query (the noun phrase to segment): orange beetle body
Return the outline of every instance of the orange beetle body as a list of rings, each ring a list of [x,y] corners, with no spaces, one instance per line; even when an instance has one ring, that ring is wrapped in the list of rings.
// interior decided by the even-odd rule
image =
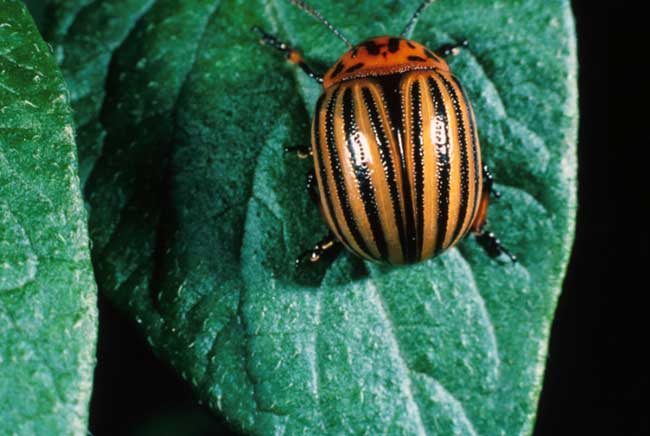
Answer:
[[[492,233],[484,231],[492,179],[487,168],[483,166],[475,117],[467,95],[443,58],[467,43],[443,46],[435,52],[417,42],[401,37],[381,36],[353,45],[319,13],[300,0],[291,1],[319,20],[351,48],[321,77],[312,70],[297,51],[258,28],[262,41],[285,53],[289,61],[301,67],[308,75],[323,85],[323,91],[317,103],[312,124],[311,147],[294,147],[301,157],[313,156],[314,170],[308,175],[308,186],[330,230],[330,234],[299,258],[298,263],[305,257],[316,262],[326,250],[341,244],[362,259],[391,264],[405,264],[419,262],[439,254],[457,243],[473,230],[479,242],[492,257],[505,253],[515,260]],[[409,34],[421,13],[433,0],[425,0],[416,11],[401,35]]]
[[[461,240],[472,228],[481,229],[485,218],[486,207],[479,207],[483,200],[480,148],[471,106],[460,84],[452,75],[445,60],[418,42],[396,37],[384,36],[366,40],[345,53],[323,77],[323,94],[317,104],[312,130],[312,151],[322,213],[335,238],[356,255],[368,260],[394,264],[419,262],[441,253]]]

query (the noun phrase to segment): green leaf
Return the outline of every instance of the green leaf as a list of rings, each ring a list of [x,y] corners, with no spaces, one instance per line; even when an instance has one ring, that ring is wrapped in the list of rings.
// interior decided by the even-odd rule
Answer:
[[[504,198],[490,208],[490,226],[520,258],[518,265],[488,258],[471,238],[441,257],[414,266],[393,268],[365,264],[346,253],[332,264],[295,272],[294,257],[327,231],[303,189],[308,163],[283,154],[283,146],[308,144],[310,115],[321,89],[275,52],[259,45],[249,29],[258,24],[301,48],[316,68],[324,72],[346,48],[322,26],[284,1],[178,0],[94,2],[53,2],[55,18],[46,28],[71,89],[78,128],[98,280],[111,299],[139,321],[153,348],[194,385],[201,398],[241,429],[252,434],[530,434],[543,374],[550,325],[572,243],[576,200],[576,56],[573,18],[568,2],[440,0],[424,13],[413,37],[431,47],[467,37],[472,45],[449,62],[474,102],[485,160],[492,166]],[[354,42],[377,34],[399,33],[420,1],[324,2],[318,8]]]
[[[97,324],[96,290],[91,263],[85,211],[80,192],[72,116],[63,77],[22,2],[11,0],[0,0],[0,333],[0,434],[86,434],[88,407],[91,392]]]

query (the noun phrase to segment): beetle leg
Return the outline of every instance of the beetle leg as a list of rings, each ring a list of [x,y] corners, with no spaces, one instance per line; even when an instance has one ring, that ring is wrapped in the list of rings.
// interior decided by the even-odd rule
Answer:
[[[484,228],[487,223],[487,213],[489,201],[489,197],[491,193],[498,199],[501,194],[497,191],[493,190],[493,178],[486,164],[483,167],[483,187],[481,199],[476,217],[471,227],[472,231],[475,233],[477,242],[480,244],[490,257],[497,257],[505,253],[513,263],[517,261],[517,257],[504,247],[494,233],[485,230]]]
[[[306,187],[312,201],[320,207],[320,202],[319,195],[316,184],[317,180],[316,179],[315,170],[311,169],[308,173],[306,179]]]
[[[284,150],[285,153],[291,153],[295,152],[300,159],[304,159],[312,155],[312,152],[311,147],[305,146],[294,146],[290,147],[285,147]]]
[[[500,198],[501,194],[493,189],[494,179],[487,165],[483,165],[483,180],[482,193],[476,216],[471,226],[473,232],[478,235],[482,233],[487,221],[487,216],[490,194],[493,194],[497,199]]]
[[[491,257],[497,257],[505,253],[510,259],[513,263],[517,262],[516,256],[512,254],[509,250],[504,247],[494,233],[487,231],[483,231],[476,235],[476,240],[483,248],[487,253]]]
[[[298,257],[295,262],[296,267],[298,267],[302,264],[308,261],[312,263],[318,262],[324,254],[330,250],[336,249],[340,247],[340,244],[336,238],[332,233],[330,233],[323,238],[316,244],[312,250],[307,250]]]
[[[494,178],[487,165],[483,165],[483,181],[486,186],[488,193],[493,195],[497,199],[501,198],[501,193],[493,188]]]
[[[286,43],[282,42],[275,37],[256,26],[251,29],[260,36],[260,42],[261,44],[270,46],[286,54],[287,59],[292,63],[297,65],[311,78],[321,84],[323,83],[323,77],[312,70],[305,62],[300,52],[290,46]]]
[[[295,261],[296,268],[308,260],[310,263],[314,263],[320,260],[324,253],[334,251],[340,248],[341,244],[336,238],[333,233],[330,233],[319,241],[312,250],[307,250],[300,255]],[[316,170],[312,169],[308,172],[306,179],[306,188],[313,202],[320,208],[320,199],[316,184],[317,181],[315,171]]]
[[[445,44],[434,50],[436,54],[444,58],[451,55],[457,55],[461,48],[466,48],[469,44],[468,40],[463,39],[461,42],[453,44]]]

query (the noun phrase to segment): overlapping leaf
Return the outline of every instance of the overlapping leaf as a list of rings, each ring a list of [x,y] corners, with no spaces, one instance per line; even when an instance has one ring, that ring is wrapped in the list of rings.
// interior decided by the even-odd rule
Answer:
[[[87,408],[91,392],[96,333],[96,287],[92,273],[85,212],[80,192],[72,118],[63,77],[22,2],[10,0],[0,0],[0,361],[0,434],[86,434]]]

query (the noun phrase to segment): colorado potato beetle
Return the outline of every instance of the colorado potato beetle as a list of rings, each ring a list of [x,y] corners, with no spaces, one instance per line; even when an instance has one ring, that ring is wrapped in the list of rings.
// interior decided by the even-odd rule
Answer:
[[[420,15],[435,0],[426,0],[417,9],[399,36],[378,36],[354,45],[314,8],[299,0],[292,0],[293,4],[317,19],[348,46],[349,50],[322,76],[308,66],[300,52],[256,26],[261,42],[285,53],[288,60],[323,86],[312,123],[311,145],[288,148],[304,159],[312,155],[314,167],[307,177],[307,186],[330,230],[329,234],[297,259],[298,264],[306,259],[314,263],[326,251],[342,245],[362,259],[393,264],[414,263],[436,256],[472,233],[491,256],[508,255],[514,263],[515,258],[485,226],[490,193],[499,196],[492,188],[492,176],[482,161],[475,117],[466,93],[444,59],[468,44],[464,41],[431,50],[409,37]]]

